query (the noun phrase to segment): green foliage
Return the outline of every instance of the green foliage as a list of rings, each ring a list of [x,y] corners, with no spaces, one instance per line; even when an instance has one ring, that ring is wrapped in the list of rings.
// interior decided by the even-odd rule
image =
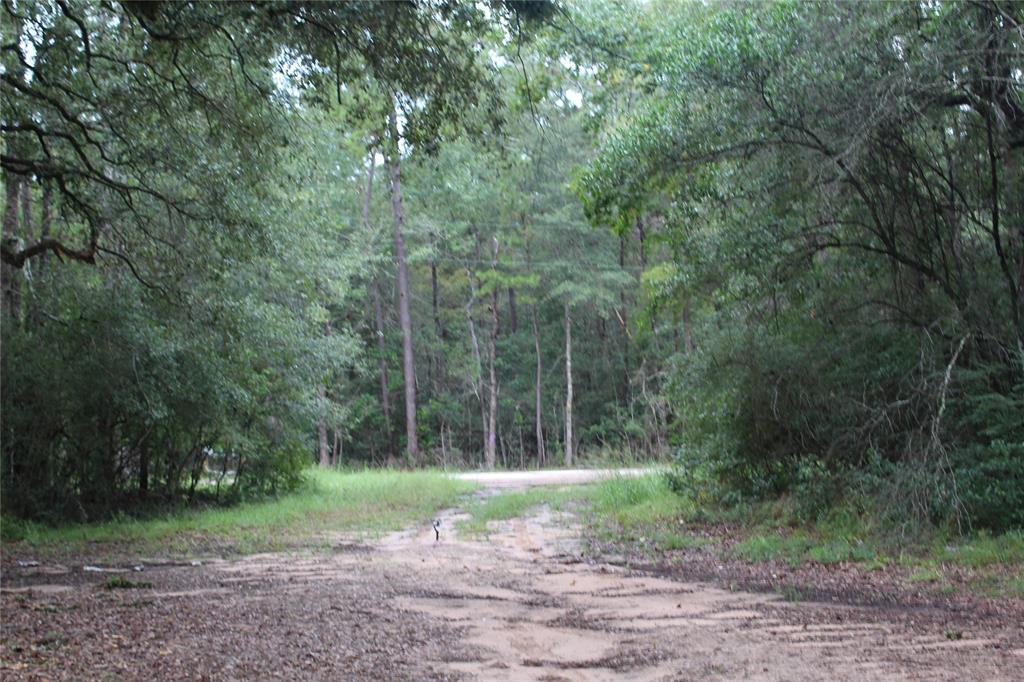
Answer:
[[[1021,344],[1024,314],[1011,273],[1020,261],[1005,250],[1021,217],[1020,176],[1011,160],[1022,129],[1014,122],[997,123],[997,110],[1016,121],[1020,89],[1009,85],[1011,105],[998,102],[984,75],[1021,56],[1021,45],[991,9],[957,4],[923,9],[906,6],[774,3],[655,10],[663,22],[635,20],[641,39],[629,44],[627,61],[657,64],[656,78],[623,87],[617,79],[621,63],[602,65],[597,76],[613,101],[634,98],[629,114],[606,126],[598,154],[576,184],[589,217],[622,233],[645,223],[662,247],[663,260],[648,265],[643,279],[650,317],[687,310],[696,349],[669,359],[667,394],[674,409],[674,435],[683,469],[697,465],[682,487],[703,488],[730,505],[792,493],[804,519],[823,517],[837,504],[872,509],[880,522],[904,537],[935,526],[1011,528],[1020,526]],[[949,72],[978,75],[950,89]],[[627,8],[608,21],[631,20],[638,8]]]
[[[663,474],[650,474],[639,477],[615,477],[596,484],[591,495],[591,507],[598,518],[615,524],[628,533],[635,533],[638,528],[648,525],[676,519],[693,511],[693,502],[680,496],[671,488],[668,478]]]

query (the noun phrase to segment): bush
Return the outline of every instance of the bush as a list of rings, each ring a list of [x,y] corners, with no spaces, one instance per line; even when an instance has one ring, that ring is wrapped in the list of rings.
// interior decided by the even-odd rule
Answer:
[[[859,315],[825,321],[802,313],[797,305],[779,316],[778,326],[750,325],[748,319],[720,319],[700,349],[680,360],[669,388],[677,413],[677,487],[689,491],[714,489],[715,498],[728,505],[786,495],[794,497],[797,516],[808,521],[820,520],[838,505],[854,505],[877,517],[879,523],[903,536],[931,527],[1010,529],[1024,525],[1024,394],[1018,362],[985,362],[995,351],[979,342],[966,342],[953,367],[947,367],[957,344],[937,343],[930,333],[875,322]],[[815,294],[805,306],[825,308]]]
[[[301,328],[288,311],[230,299],[230,295],[185,309],[147,290],[129,276],[68,271],[59,283],[47,288],[37,281],[38,298],[33,304],[62,314],[62,319],[3,325],[2,494],[5,514],[53,522],[69,519],[92,520],[144,504],[176,505],[200,497],[209,480],[208,463],[215,458],[217,473],[227,472],[227,484],[216,491],[238,496],[288,490],[297,483],[311,451],[310,423],[314,423],[314,363],[302,364],[291,361],[297,356],[317,357],[299,332]]]

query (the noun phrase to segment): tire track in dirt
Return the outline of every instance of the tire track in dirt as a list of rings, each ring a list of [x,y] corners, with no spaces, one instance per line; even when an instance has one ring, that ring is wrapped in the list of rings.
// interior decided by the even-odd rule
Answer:
[[[1024,666],[1024,624],[928,610],[785,602],[776,595],[741,592],[583,560],[574,517],[542,507],[517,520],[493,524],[487,538],[464,538],[455,531],[460,511],[443,512],[439,543],[429,522],[372,542],[347,534],[322,539],[331,548],[179,563],[132,559],[146,570],[129,576],[153,584],[148,590],[101,590],[107,575],[82,571],[80,557],[49,566],[19,567],[14,557],[4,557],[0,675],[5,680],[150,679],[238,679],[403,680],[452,679],[564,681],[629,680],[1016,680]]]
[[[441,527],[449,529],[437,543],[430,528],[388,536],[378,545],[381,552],[393,555],[395,563],[409,565],[433,590],[399,596],[393,601],[398,608],[436,618],[459,630],[465,647],[447,657],[441,651],[436,658],[450,671],[483,680],[667,680],[712,679],[795,680],[894,680],[1018,679],[1024,660],[1020,628],[996,625],[987,632],[954,639],[904,618],[890,619],[884,610],[830,604],[786,603],[779,596],[730,591],[706,584],[681,582],[581,560],[572,517],[542,508],[526,518],[492,524],[486,541],[463,538],[451,533],[459,514],[448,512]]]

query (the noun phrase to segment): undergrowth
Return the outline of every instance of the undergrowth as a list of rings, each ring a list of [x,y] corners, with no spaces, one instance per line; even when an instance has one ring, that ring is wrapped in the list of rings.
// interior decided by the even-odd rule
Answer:
[[[474,484],[453,480],[441,472],[343,471],[312,469],[305,471],[303,485],[295,492],[265,501],[244,503],[233,507],[183,511],[152,519],[121,518],[98,524],[81,524],[56,527],[9,518],[3,518],[2,530],[5,541],[17,541],[41,551],[54,550],[73,552],[98,543],[114,546],[129,545],[136,551],[189,554],[197,552],[246,553],[317,542],[318,535],[333,531],[381,533],[400,528],[412,521],[429,518],[437,509],[454,504],[460,496],[475,488]]]

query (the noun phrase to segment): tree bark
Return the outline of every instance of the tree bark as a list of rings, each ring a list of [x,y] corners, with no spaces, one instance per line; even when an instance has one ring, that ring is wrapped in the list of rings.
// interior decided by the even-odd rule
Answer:
[[[437,344],[430,344],[428,371],[428,384],[432,386],[440,384],[442,378],[442,373],[443,345],[446,340],[446,333],[442,324],[439,309],[439,291],[436,259],[432,258],[430,263],[431,277],[431,289],[432,311],[437,337]]]
[[[691,300],[688,296],[684,303],[682,313],[683,335],[684,350],[688,355],[692,353],[694,349],[692,336],[691,313]]]
[[[387,439],[387,446],[386,459],[390,462],[396,454],[396,449],[394,429],[391,417],[391,406],[387,360],[387,350],[384,329],[384,319],[378,281],[374,281],[371,285],[371,295],[374,318],[374,327],[378,352],[378,359],[380,394],[380,401]],[[364,227],[368,235],[374,231],[370,215],[373,189],[375,166],[375,149],[371,149],[369,153],[366,187],[363,197],[362,216]]]
[[[489,374],[489,401],[488,426],[485,453],[485,466],[489,469],[494,469],[496,462],[496,456],[497,438],[496,434],[497,414],[496,345],[499,327],[498,304],[499,306],[498,288],[494,285],[492,292],[490,309],[491,315],[491,325],[488,348]],[[492,246],[492,269],[497,267],[498,245],[497,237],[493,237]]]
[[[571,332],[572,321],[569,304],[565,303],[565,326],[566,356],[565,360],[567,389],[566,394],[565,417],[565,467],[572,467],[574,458],[573,422],[573,383],[571,349],[572,345]]]
[[[5,205],[3,217],[3,246],[13,252],[17,251],[18,217],[19,192],[22,178],[8,171],[5,175]],[[4,310],[16,324],[19,317],[20,276],[16,268],[5,261],[0,270],[2,277],[2,302]]]
[[[465,306],[466,315],[475,364],[475,371],[472,384],[474,393],[478,399],[481,411],[482,433],[486,451],[486,445],[489,439],[489,423],[483,395],[482,362],[479,341],[475,329],[475,325],[472,312],[476,302],[475,276],[471,269],[467,267],[466,272],[470,290],[470,297]]]
[[[331,451],[328,446],[328,441],[327,428],[325,416],[322,413],[317,424],[318,462],[321,467],[329,467]],[[317,394],[322,403],[326,402],[326,386],[320,385],[317,389]]]
[[[535,431],[538,465],[543,466],[546,461],[545,441],[543,433],[542,398],[542,360],[536,302],[531,305],[531,313],[535,352]]]
[[[431,266],[432,305],[433,315],[437,334],[440,341],[447,341],[447,332],[442,321],[439,310],[439,290],[436,259],[431,259]]]
[[[21,184],[20,190],[21,196],[22,222],[20,228],[22,233],[28,238],[32,235],[34,222],[33,217],[31,184],[27,178],[23,178]]]
[[[616,311],[617,318],[623,329],[622,344],[623,365],[624,369],[621,390],[621,399],[624,404],[628,404],[630,399],[631,354],[630,356],[631,339],[626,322],[629,316],[625,289],[619,291],[621,313]],[[619,247],[618,262],[621,269],[625,272],[626,258],[626,248],[627,242],[626,235],[622,234],[619,240]]]
[[[41,210],[40,231],[40,241],[44,241],[50,239],[52,224],[52,187],[50,183],[45,183],[43,187]],[[41,276],[46,270],[48,258],[48,254],[43,253],[39,258],[36,269],[37,273]]]
[[[510,318],[509,319],[509,325],[510,333],[514,335],[517,331],[518,325],[518,320],[515,289],[512,287],[508,287],[508,298]]]
[[[376,342],[378,350],[378,371],[380,391],[380,403],[385,425],[387,440],[387,446],[386,459],[390,461],[397,453],[391,405],[386,341],[384,330],[384,319],[380,293],[376,281],[371,287],[371,295],[373,307]]]
[[[399,314],[403,340],[403,373],[405,400],[407,445],[406,450],[410,459],[415,463],[419,457],[419,449],[416,416],[416,381],[411,319],[409,304],[409,286],[405,244],[403,232],[404,214],[401,191],[399,147],[398,140],[397,116],[393,108],[388,117],[388,122],[391,141],[390,160],[390,176],[391,206],[394,219],[394,244],[398,275]]]

